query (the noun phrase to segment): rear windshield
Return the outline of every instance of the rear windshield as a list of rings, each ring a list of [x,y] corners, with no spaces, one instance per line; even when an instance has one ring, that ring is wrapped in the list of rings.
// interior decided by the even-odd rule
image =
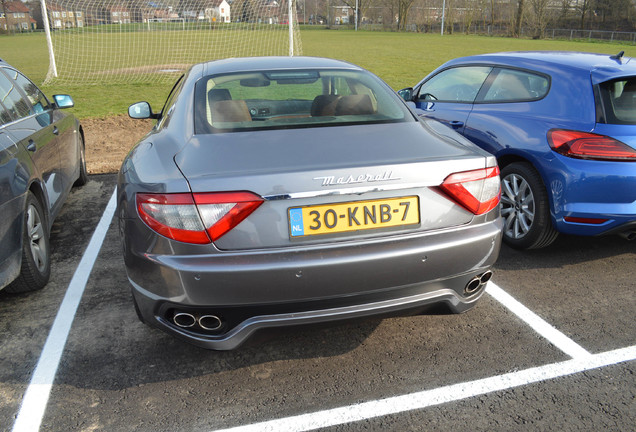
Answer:
[[[636,124],[636,77],[628,77],[601,83],[599,87],[602,101],[603,115],[601,119],[604,123],[615,124]]]
[[[339,70],[280,70],[208,76],[196,83],[195,96],[195,130],[198,134],[252,130],[328,126],[390,122],[417,121],[393,90],[372,74],[361,71]]]

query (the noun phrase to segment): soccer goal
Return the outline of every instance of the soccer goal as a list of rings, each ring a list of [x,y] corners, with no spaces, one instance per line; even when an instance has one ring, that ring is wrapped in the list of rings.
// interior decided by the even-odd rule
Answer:
[[[194,63],[210,60],[230,57],[284,55],[301,55],[302,51],[295,0],[169,0],[41,0],[43,20],[48,21],[47,40],[49,45],[50,65],[45,83],[58,82],[108,83],[173,81],[175,76]]]

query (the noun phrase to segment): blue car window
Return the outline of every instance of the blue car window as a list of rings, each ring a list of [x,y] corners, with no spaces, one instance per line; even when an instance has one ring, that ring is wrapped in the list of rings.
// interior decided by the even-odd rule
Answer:
[[[600,84],[601,96],[602,96],[606,122],[610,124],[636,124],[636,77],[629,77],[611,81]]]
[[[439,73],[424,83],[420,88],[418,92],[418,100],[448,102],[472,103],[475,99],[485,80],[493,68],[484,66],[469,66],[448,69]]]
[[[539,75],[524,71],[508,69],[501,69],[497,73],[483,99],[486,102],[504,102],[527,101],[537,100],[543,98],[547,93],[549,89],[549,80],[545,76]]]

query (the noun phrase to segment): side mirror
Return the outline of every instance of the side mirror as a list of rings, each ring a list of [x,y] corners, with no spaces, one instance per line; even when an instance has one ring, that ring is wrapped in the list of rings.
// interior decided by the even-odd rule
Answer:
[[[153,113],[150,104],[144,101],[142,102],[138,102],[129,106],[128,110],[128,114],[131,118],[138,119],[147,119],[152,118],[154,119],[158,118],[158,115]]]
[[[413,100],[413,88],[408,87],[410,88],[405,88],[400,90],[397,92],[399,96],[403,99],[408,102]]]
[[[70,95],[53,95],[54,100],[57,106],[62,109],[75,107],[74,106],[74,102]]]

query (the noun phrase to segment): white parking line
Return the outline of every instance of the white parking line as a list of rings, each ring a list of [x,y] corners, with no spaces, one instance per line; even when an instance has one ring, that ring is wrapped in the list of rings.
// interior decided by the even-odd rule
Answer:
[[[452,385],[435,389],[322,411],[216,431],[217,432],[284,432],[288,431],[299,432],[340,425],[416,410],[494,392],[536,383],[615,364],[636,360],[636,345],[625,348],[598,354],[575,358],[564,362],[547,365],[469,382]]]
[[[496,285],[490,282],[486,292],[515,314],[543,337],[570,356],[571,360],[430,390],[275,420],[221,430],[216,432],[283,431],[298,432],[339,425],[410,411],[548,380],[624,362],[636,360],[636,346],[593,355],[524,306]],[[26,392],[12,432],[34,432],[39,430],[42,421],[59,364],[76,313],[89,277],[115,212],[117,195],[115,190],[70,283],[54,322]]]
[[[571,356],[572,360],[478,380],[405,395],[328,410],[221,430],[215,432],[229,432],[274,431],[279,432],[290,431],[299,432],[340,425],[415,410],[485,394],[557,378],[623,362],[636,360],[636,346],[594,355],[590,353],[512,297],[494,283],[489,282],[487,292],[543,337],[565,353]]]
[[[488,285],[486,292],[521,319],[544,338],[571,357],[576,358],[590,356],[591,354],[564,334],[552,326],[543,319],[522,304],[491,281]]]
[[[84,254],[74,274],[58,312],[22,402],[21,407],[13,428],[13,432],[34,432],[38,431],[42,421],[59,364],[72,324],[89,277],[98,254],[115,212],[116,202],[116,189],[115,189]]]

